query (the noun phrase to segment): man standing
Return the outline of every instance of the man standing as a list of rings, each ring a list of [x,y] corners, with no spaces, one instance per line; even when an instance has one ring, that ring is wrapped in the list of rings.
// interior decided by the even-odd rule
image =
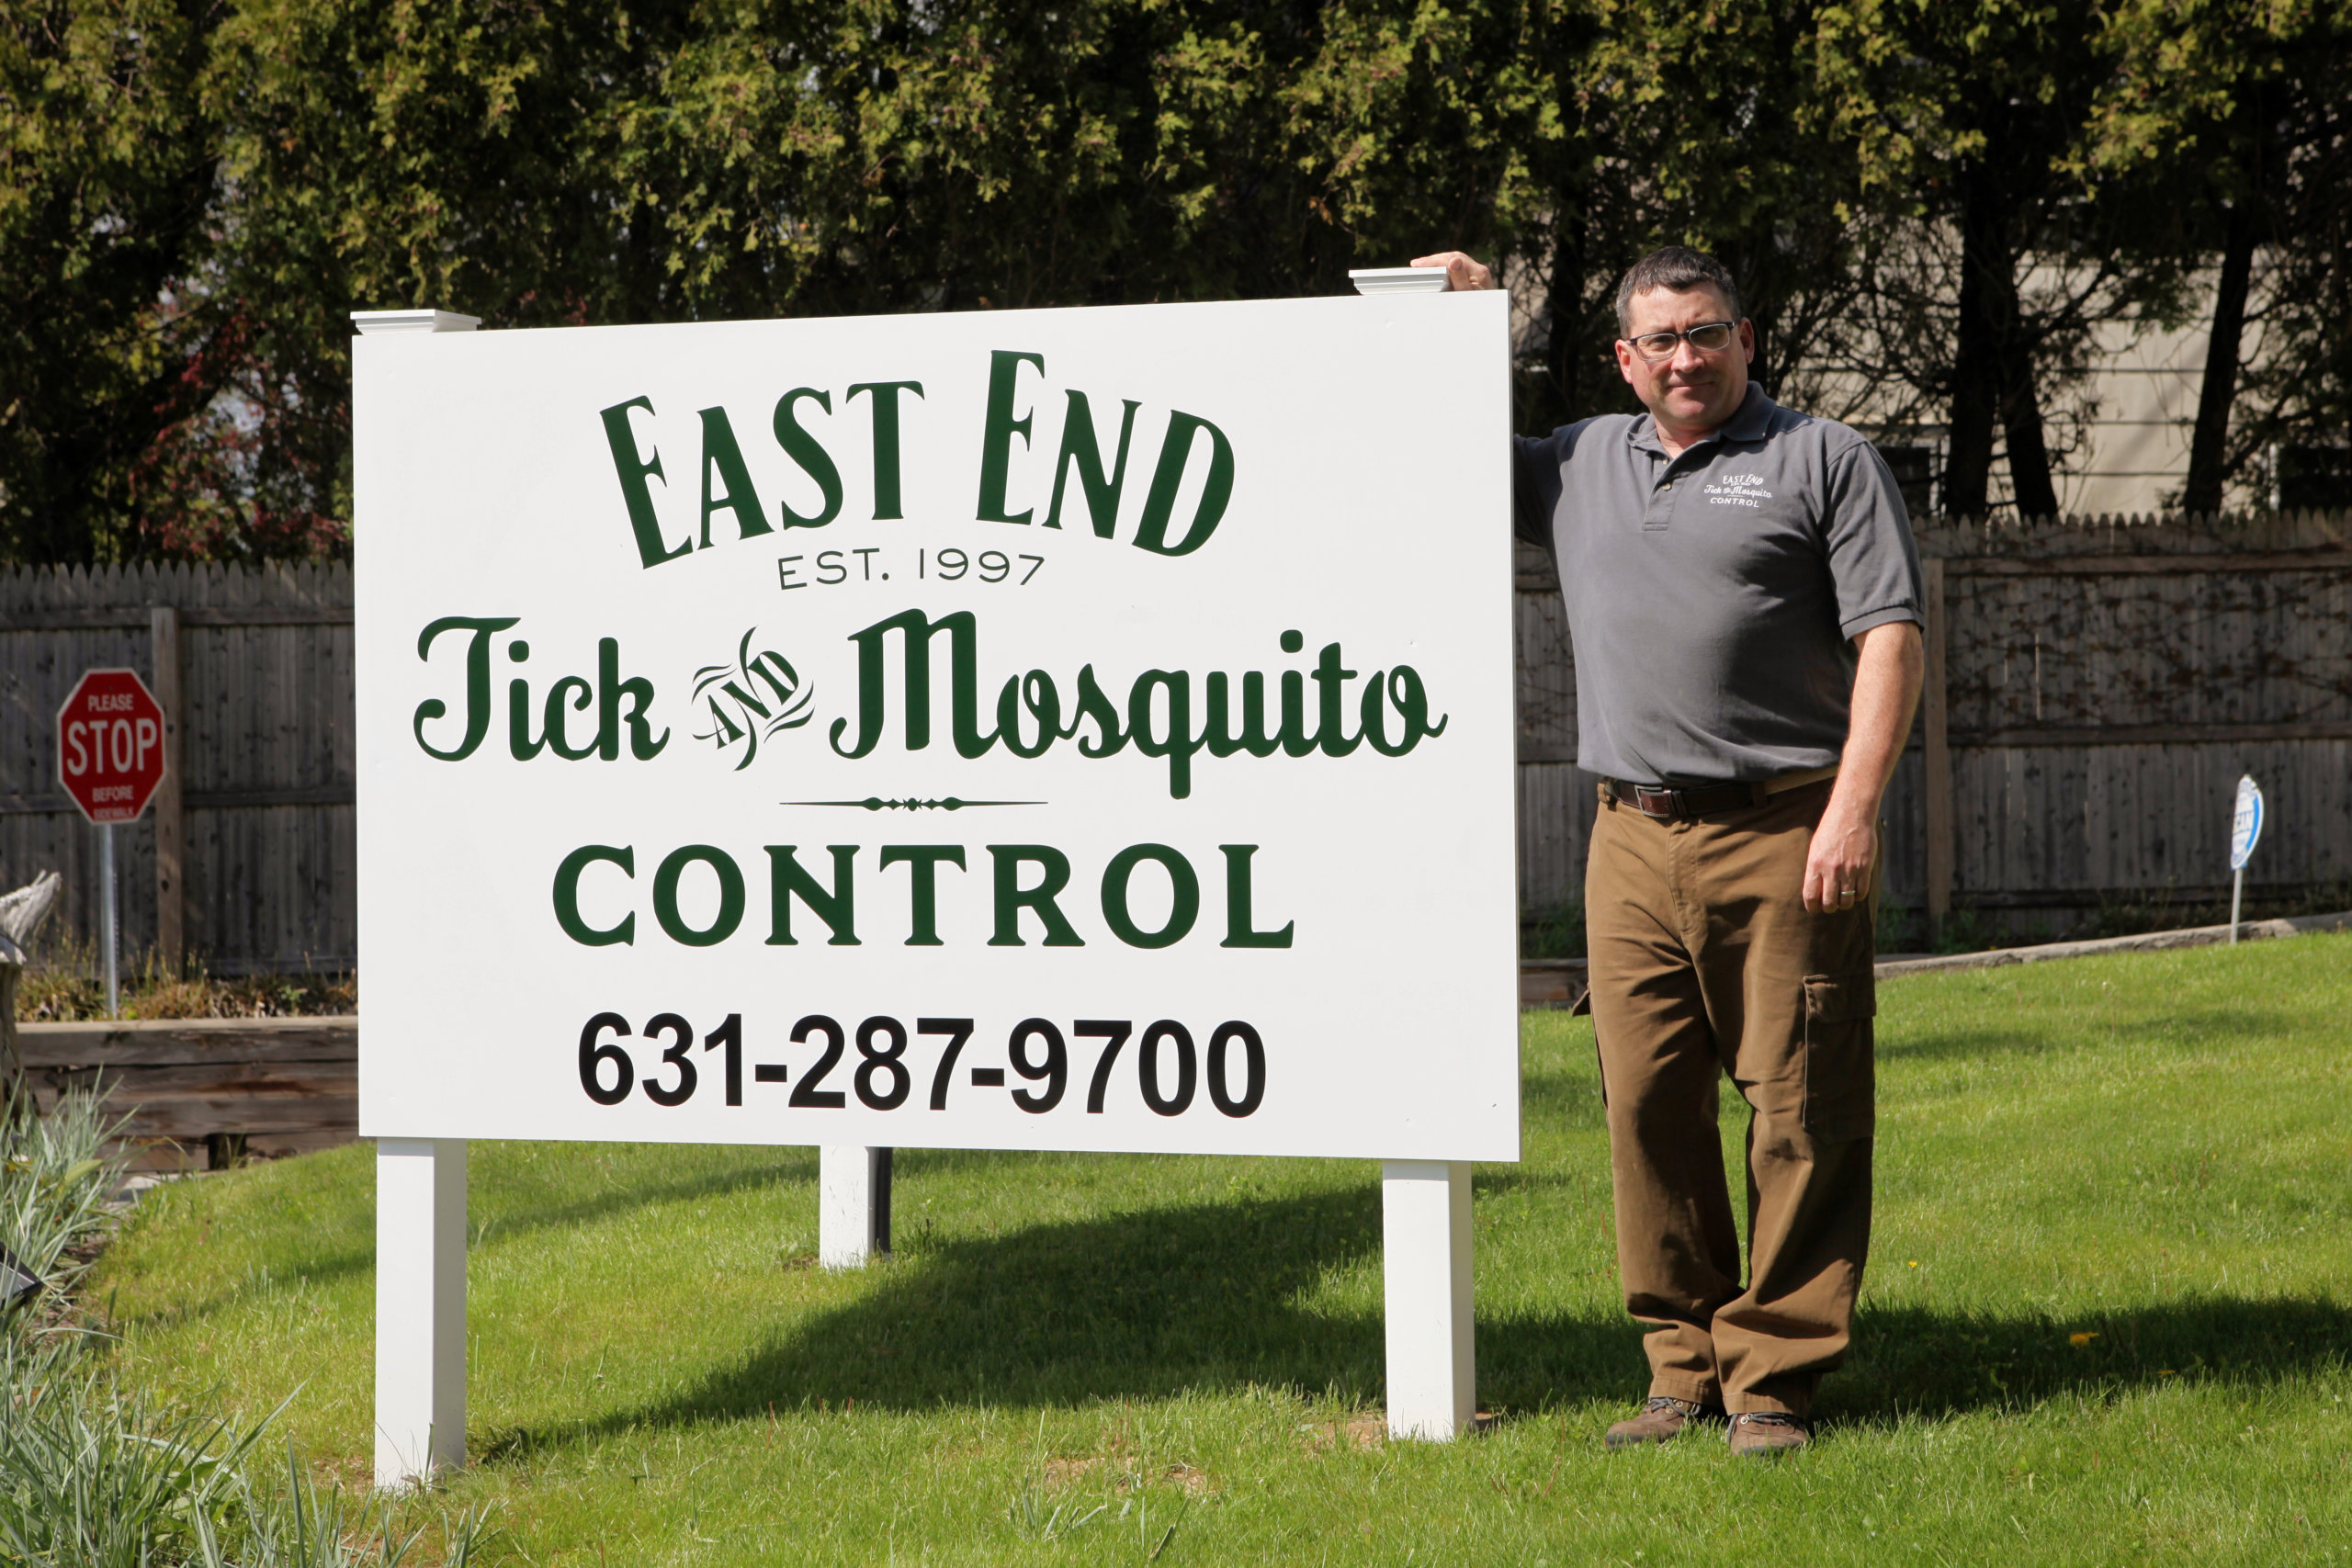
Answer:
[[[1755,340],[1729,272],[1700,252],[1670,246],[1634,265],[1617,291],[1617,364],[1648,415],[1598,417],[1515,443],[1517,532],[1555,558],[1577,655],[1580,767],[1603,778],[1585,880],[1591,995],[1611,1145],[1617,1247],[1628,1311],[1648,1325],[1649,1395],[1641,1413],[1609,1428],[1610,1447],[1670,1440],[1702,1419],[1726,1419],[1733,1453],[1770,1454],[1804,1446],[1818,1380],[1842,1361],[1867,1249],[1873,1129],[1873,874],[1880,803],[1906,737],[1921,681],[1920,575],[1906,513],[1892,474],[1869,442],[1844,425],[1781,409],[1747,378]],[[1714,1114],[1716,1075],[1726,1072],[1753,1110],[1747,1140],[1750,1258],[1745,1282]],[[1455,288],[1492,288],[1489,269],[1457,252],[1413,262],[1449,269]]]

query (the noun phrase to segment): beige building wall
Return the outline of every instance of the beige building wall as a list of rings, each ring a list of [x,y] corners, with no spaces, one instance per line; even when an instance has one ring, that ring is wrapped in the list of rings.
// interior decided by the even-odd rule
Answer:
[[[2094,367],[2086,382],[2049,400],[2043,411],[2061,508],[2075,515],[2145,514],[2164,511],[2184,487],[2211,329],[2212,277],[2201,279],[2194,315],[2181,327],[2169,329],[2154,321],[2113,320],[2096,328]],[[1791,401],[1808,411],[1839,418],[1871,434],[1893,464],[1916,511],[1930,507],[1931,475],[1940,471],[1945,430],[1939,407],[1926,419],[1905,419],[1892,394],[1835,367],[1800,367],[1792,378]],[[2005,457],[1996,457],[1990,480],[1995,507],[2010,505],[2011,485]],[[2061,292],[2067,282],[2054,272],[2037,268],[2025,279],[2025,294]],[[2260,504],[2267,499],[2241,483],[2226,498],[2233,505]],[[2258,332],[2249,327],[2241,347],[2250,356],[2258,349]]]
[[[2163,510],[2185,483],[2211,328],[2209,313],[2178,332],[2124,322],[2109,322],[2098,333],[2103,362],[2087,389],[2097,411],[2084,431],[2084,446],[2056,478],[2061,504],[2075,514],[2144,513]]]

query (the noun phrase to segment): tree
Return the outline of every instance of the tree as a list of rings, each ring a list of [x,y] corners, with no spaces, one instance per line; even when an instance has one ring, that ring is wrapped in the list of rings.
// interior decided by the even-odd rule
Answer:
[[[660,6],[632,14],[538,0],[245,0],[218,38],[206,94],[221,129],[232,243],[207,287],[248,335],[233,381],[239,412],[256,422],[254,492],[283,509],[347,516],[347,304],[452,305],[497,326],[1096,303],[1335,291],[1359,253],[1461,205],[1464,183],[1429,163],[1430,138],[1386,149],[1363,131],[1363,114],[1399,45],[1375,22],[1329,32],[1317,6],[1083,0],[1050,12],[991,0]]]
[[[2107,61],[2101,12],[2061,0],[1992,0],[1964,7],[1917,0],[1874,0],[1856,8],[1826,41],[1835,131],[1857,145],[1871,235],[1858,317],[1837,350],[1864,378],[1906,385],[1924,401],[1949,409],[1942,505],[1953,515],[1982,515],[1989,509],[1996,447],[2005,447],[2014,505],[2022,516],[2058,511],[2050,406],[2086,380],[2099,324],[2178,314],[2188,274],[2173,216],[2148,199],[2150,183],[2119,173],[2093,179],[2083,154]]]
[[[2292,466],[2272,476],[2283,505],[2341,507],[2352,483],[2352,103],[2344,85],[2352,80],[2352,20],[2339,4],[2327,8],[2289,56],[2275,94],[2268,134],[2277,152],[2258,167],[2269,190],[2260,303],[2248,316],[2260,335],[2241,380],[2238,402],[2246,416],[2234,422],[2222,459],[2224,476],[2245,473],[2270,453]]]
[[[141,501],[141,459],[159,435],[201,406],[212,329],[202,302],[180,285],[209,251],[213,165],[192,79],[213,14],[198,0],[46,0],[12,6],[0,19],[0,290],[11,303],[6,347],[0,354],[0,558],[91,563],[137,551],[130,519]]]
[[[2103,85],[2088,161],[2098,174],[2157,169],[2189,218],[2185,248],[2215,261],[2212,315],[2181,506],[2194,513],[2221,511],[2229,479],[2259,450],[2290,433],[2342,432],[2347,364],[2326,310],[2349,303],[2343,269],[2352,166],[2344,107],[2348,29],[2344,7],[2299,0],[2223,0],[2187,6],[2137,0],[2115,12],[2105,41],[2116,62]],[[2232,412],[2243,384],[2245,329],[2257,317],[2274,325],[2254,383],[2272,395],[2237,443],[2231,440]],[[2267,310],[2250,313],[2256,256],[2270,256]]]
[[[2242,468],[2253,444],[2342,427],[2345,196],[2340,0],[2124,0],[2099,11],[2070,0],[1720,0],[1701,10],[1604,0],[1069,0],[1049,9],[986,0],[645,0],[627,10],[558,0],[33,0],[0,23],[0,275],[23,302],[0,378],[0,554],[17,559],[315,553],[347,547],[350,308],[439,304],[503,327],[1340,293],[1346,268],[1452,246],[1498,257],[1524,309],[1517,418],[1532,429],[1631,404],[1611,361],[1615,280],[1646,250],[1680,241],[1717,253],[1743,281],[1767,391],[1882,422],[1949,414],[1948,507],[1981,512],[2004,444],[2019,508],[2046,511],[2099,323],[2133,314],[2177,315],[2200,254],[2247,280],[2246,324],[2332,368],[2309,385],[2276,375],[2268,345],[2233,379],[2217,351],[2212,409],[2253,398],[2262,412],[2205,431],[2197,451]]]
[[[1821,135],[1814,59],[1818,7],[1736,0],[1699,10],[1586,2],[1460,6],[1421,25],[1430,48],[1363,77],[1382,86],[1363,121],[1382,128],[1396,178],[1371,179],[1343,211],[1351,220],[1404,210],[1420,220],[1419,244],[1400,243],[1396,254],[1491,238],[1534,319],[1521,344],[1521,426],[1531,430],[1634,406],[1614,367],[1616,282],[1640,256],[1665,243],[1692,243],[1720,255],[1738,277],[1761,344],[1755,374],[1776,395],[1851,289],[1845,204],[1856,172],[1851,148]],[[1441,182],[1467,195],[1456,215],[1412,208],[1411,195]]]

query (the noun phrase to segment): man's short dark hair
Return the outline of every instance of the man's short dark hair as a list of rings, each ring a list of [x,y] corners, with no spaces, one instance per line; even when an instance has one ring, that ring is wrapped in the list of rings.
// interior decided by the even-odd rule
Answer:
[[[1721,293],[1735,321],[1743,317],[1739,291],[1729,271],[1714,258],[1687,246],[1668,246],[1648,254],[1624,274],[1616,294],[1615,306],[1621,333],[1631,333],[1631,304],[1636,296],[1660,288],[1678,291],[1710,286]]]

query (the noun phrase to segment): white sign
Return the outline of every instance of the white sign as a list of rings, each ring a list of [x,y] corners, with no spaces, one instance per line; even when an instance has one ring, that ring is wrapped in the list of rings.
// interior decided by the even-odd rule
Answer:
[[[2236,789],[2231,840],[2231,869],[2235,872],[2243,869],[2249,860],[2262,830],[2264,804],[2260,788],[2250,776],[2242,776]]]
[[[356,345],[360,933],[369,994],[360,1113],[367,1135],[1190,1151],[1453,1160],[1517,1158],[1519,1141],[1506,297],[1485,294],[363,338]]]

